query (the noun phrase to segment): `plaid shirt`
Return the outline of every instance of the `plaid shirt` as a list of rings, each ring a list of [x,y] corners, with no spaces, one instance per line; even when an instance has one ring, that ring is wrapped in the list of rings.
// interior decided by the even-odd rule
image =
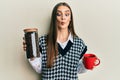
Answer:
[[[74,37],[73,40],[73,44],[70,40],[68,43],[65,49],[62,49],[59,45],[58,43],[58,55],[56,60],[54,60],[54,64],[52,68],[47,68],[46,65],[47,62],[45,61],[47,61],[46,52],[47,47],[45,46],[47,45],[46,42],[46,36],[43,36],[41,37],[40,38],[39,44],[41,48],[42,60],[42,80],[78,80],[77,71],[77,67],[80,59],[84,52],[85,52],[86,46],[83,41],[83,40],[77,37]]]

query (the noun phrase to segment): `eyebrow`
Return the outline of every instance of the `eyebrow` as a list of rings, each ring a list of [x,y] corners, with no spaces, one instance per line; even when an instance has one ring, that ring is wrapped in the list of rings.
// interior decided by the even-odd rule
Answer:
[[[65,12],[70,12],[70,10],[66,10]],[[57,10],[58,12],[62,12],[63,11]]]

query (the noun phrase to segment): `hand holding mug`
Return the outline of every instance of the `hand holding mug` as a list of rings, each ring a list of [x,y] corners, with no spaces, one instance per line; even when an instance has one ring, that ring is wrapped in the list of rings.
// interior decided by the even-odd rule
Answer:
[[[86,69],[91,70],[96,66],[98,66],[100,63],[100,59],[98,58],[97,57],[95,54],[84,54],[83,61],[84,65]]]

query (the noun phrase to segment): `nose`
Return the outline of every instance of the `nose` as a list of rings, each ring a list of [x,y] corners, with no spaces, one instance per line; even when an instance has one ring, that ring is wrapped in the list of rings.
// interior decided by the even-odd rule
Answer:
[[[65,20],[65,15],[62,15],[61,18],[63,20]]]

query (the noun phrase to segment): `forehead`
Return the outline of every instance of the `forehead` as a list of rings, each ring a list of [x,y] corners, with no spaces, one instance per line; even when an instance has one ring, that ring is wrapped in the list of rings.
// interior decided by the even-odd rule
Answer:
[[[57,12],[70,12],[70,9],[66,6],[59,6],[57,10]]]

